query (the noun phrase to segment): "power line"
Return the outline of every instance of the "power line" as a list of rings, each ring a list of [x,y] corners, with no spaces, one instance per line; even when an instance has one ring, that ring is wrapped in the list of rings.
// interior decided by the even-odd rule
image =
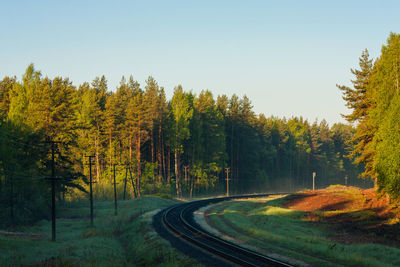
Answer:
[[[14,140],[10,140],[10,139],[6,141],[9,143],[10,143],[10,142],[16,145],[21,145],[25,147],[35,148],[42,149],[43,149],[43,146],[30,144],[16,141]]]
[[[27,147],[43,149],[44,146],[43,145],[31,144],[24,142],[14,140],[10,139],[7,139],[7,142],[9,142],[20,145]],[[0,133],[4,135],[4,136],[8,136],[9,138],[13,138],[18,140],[22,139],[19,137],[13,136],[4,132]]]
[[[23,177],[29,178],[32,177],[37,177],[44,178],[48,177],[48,176],[37,174],[33,174],[18,172],[10,170],[4,170],[0,171],[1,172],[5,174],[18,176]]]

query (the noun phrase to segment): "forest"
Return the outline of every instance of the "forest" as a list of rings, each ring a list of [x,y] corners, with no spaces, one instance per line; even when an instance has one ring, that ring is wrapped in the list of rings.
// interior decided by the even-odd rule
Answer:
[[[96,201],[113,199],[113,180],[115,174],[118,199],[138,198],[144,195],[155,194],[183,198],[225,194],[228,176],[231,194],[262,192],[293,192],[300,189],[312,188],[312,173],[316,172],[316,184],[318,188],[337,183],[368,186],[368,182],[357,178],[363,170],[364,157],[360,159],[360,151],[367,151],[359,143],[364,136],[360,127],[367,117],[358,109],[363,108],[365,72],[376,73],[368,59],[363,56],[360,71],[353,71],[359,79],[355,83],[356,90],[341,86],[349,106],[357,108],[348,117],[350,121],[360,120],[358,127],[340,123],[329,126],[325,120],[310,122],[301,117],[283,118],[255,114],[250,100],[246,97],[220,95],[215,98],[211,92],[206,90],[197,95],[179,85],[175,87],[171,100],[167,99],[164,88],[152,77],[148,77],[144,85],[140,85],[131,75],[128,79],[122,77],[119,86],[114,90],[109,89],[104,75],[75,87],[67,77],[45,78],[32,64],[28,66],[20,81],[14,76],[4,77],[0,82],[0,199],[1,227],[27,224],[39,219],[50,218],[52,164],[54,156],[54,173],[56,180],[56,196],[58,202],[87,199],[88,194],[90,171],[93,178],[94,197]],[[400,137],[393,132],[393,139],[384,144],[390,145]],[[392,130],[395,120],[383,126]],[[383,67],[391,63],[383,63],[383,56],[379,66]],[[397,104],[390,112],[399,112]],[[388,167],[382,166],[381,171],[389,171]],[[366,176],[371,171],[367,163]],[[383,79],[382,75],[375,74],[376,78]],[[398,40],[398,35],[390,38]],[[353,164],[356,158],[359,164]],[[379,157],[387,155],[378,153]]]
[[[400,94],[399,90],[400,68],[400,34],[391,33],[387,40],[387,44],[382,46],[381,54],[377,59],[373,60],[369,58],[369,54],[367,50],[363,51],[359,60],[359,70],[350,70],[354,76],[354,80],[352,80],[353,88],[346,86],[337,85],[343,94],[343,98],[346,102],[347,106],[352,112],[344,117],[350,122],[355,122],[357,126],[355,134],[352,140],[354,147],[350,155],[355,157],[355,162],[364,165],[365,169],[361,176],[368,178],[372,178],[375,182],[375,186],[382,195],[386,194],[393,200],[399,201],[400,195]]]

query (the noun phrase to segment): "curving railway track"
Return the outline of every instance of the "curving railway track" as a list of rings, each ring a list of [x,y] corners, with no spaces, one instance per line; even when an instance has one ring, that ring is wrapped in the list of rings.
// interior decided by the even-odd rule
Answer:
[[[196,201],[175,205],[161,211],[154,217],[153,224],[157,232],[163,237],[170,241],[173,246],[204,264],[208,266],[232,266],[236,265],[245,266],[292,266],[288,264],[260,254],[227,241],[219,238],[202,229],[194,220],[193,213],[200,208],[208,205],[227,200],[238,198],[261,197],[272,195],[273,194],[264,194],[260,195],[247,195],[228,197],[216,198]]]

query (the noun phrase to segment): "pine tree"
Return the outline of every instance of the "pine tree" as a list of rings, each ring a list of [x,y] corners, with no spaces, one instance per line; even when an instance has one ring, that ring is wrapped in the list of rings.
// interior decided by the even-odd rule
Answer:
[[[135,87],[134,96],[130,100],[128,105],[127,116],[127,120],[129,121],[133,135],[136,136],[136,153],[137,171],[136,184],[138,197],[142,196],[141,195],[141,187],[142,165],[142,161],[141,163],[142,156],[141,152],[143,143],[146,142],[149,136],[149,127],[151,119],[144,93],[139,87]]]
[[[114,153],[119,154],[120,163],[126,163],[131,161],[131,148],[132,150],[131,137],[132,133],[130,123],[129,125],[127,116],[129,103],[133,97],[136,84],[133,82],[133,78],[129,77],[132,82],[127,83],[123,76],[120,82],[120,86],[118,87],[114,97],[113,105],[109,105],[114,109],[113,115],[114,114],[116,120],[115,129],[115,135],[117,135],[119,140],[117,142],[116,146],[119,146],[119,150]]]
[[[97,77],[93,80],[92,84],[92,88],[89,92],[91,100],[91,110],[90,110],[92,118],[91,125],[92,123],[92,131],[94,134],[95,160],[96,168],[96,179],[98,183],[100,181],[101,171],[100,160],[102,156],[103,152],[103,148],[102,144],[104,140],[103,138],[104,126],[104,115],[106,102],[107,92],[107,81],[104,75],[101,78]]]
[[[100,77],[102,78],[96,77],[91,86],[87,83],[83,83],[79,88],[77,95],[77,123],[79,126],[79,145],[82,151],[85,151],[85,154],[95,154],[95,160],[96,180],[100,182],[101,171],[100,160],[104,153],[104,146],[103,146],[107,139],[104,138],[104,130],[106,126],[104,122],[105,118],[105,111],[107,99],[107,82],[104,76]],[[83,154],[81,161],[84,161]]]
[[[173,120],[173,146],[175,157],[175,169],[176,187],[177,197],[181,198],[182,196],[181,182],[180,165],[180,155],[184,152],[183,147],[183,142],[190,137],[190,128],[189,130],[190,121],[193,116],[193,96],[189,93],[185,93],[181,85],[179,85],[175,88],[173,97],[171,101],[171,109]]]
[[[373,68],[372,60],[369,57],[369,52],[365,49],[362,53],[359,59],[359,64],[360,70],[350,70],[355,77],[355,81],[352,81],[354,89],[344,86],[336,85],[343,93],[343,98],[346,102],[346,106],[350,109],[352,109],[352,113],[344,116],[349,122],[358,122],[357,130],[354,139],[351,141],[355,143],[354,149],[348,157],[355,157],[355,163],[360,163],[365,164],[365,172],[361,175],[366,178],[376,178],[376,174],[373,168],[374,149],[371,149],[370,145],[373,139],[375,129],[371,125],[369,121],[369,113],[371,109],[373,109],[374,104],[371,96],[371,92],[370,78]]]
[[[161,183],[163,177],[165,178],[165,142],[165,137],[166,139],[165,132],[165,126],[168,121],[167,119],[168,113],[168,106],[166,102],[166,98],[163,86],[161,87],[158,93],[157,100],[157,116],[156,116],[158,132],[158,148],[157,155],[158,167],[158,171],[159,183]]]
[[[351,69],[351,73],[355,76],[355,80],[352,80],[353,88],[341,85],[336,86],[341,90],[343,94],[343,98],[346,102],[347,107],[352,110],[352,114],[342,116],[349,122],[362,121],[367,114],[368,110],[370,106],[368,98],[367,93],[369,82],[369,78],[371,74],[373,63],[372,59],[369,59],[369,54],[366,48],[362,53],[359,59],[359,70],[355,69]]]

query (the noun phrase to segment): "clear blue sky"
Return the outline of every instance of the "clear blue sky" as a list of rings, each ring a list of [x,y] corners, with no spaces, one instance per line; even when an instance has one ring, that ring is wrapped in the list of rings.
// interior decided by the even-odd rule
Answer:
[[[133,75],[142,85],[150,74],[164,87],[169,98],[177,84],[182,84],[185,89],[198,93],[203,89],[210,89],[214,94],[247,95],[251,100],[257,113],[282,117],[301,116],[310,120],[325,118],[329,123],[344,122],[339,113],[348,113],[335,83],[348,84],[351,77],[350,68],[357,67],[359,54],[367,47],[373,57],[377,57],[390,32],[400,32],[400,4],[396,1],[186,1],[2,1],[0,21],[0,77],[16,75],[19,79],[30,62],[45,75],[52,77],[59,75],[69,77],[76,86],[104,74],[108,80],[110,89],[114,91],[122,76]]]

